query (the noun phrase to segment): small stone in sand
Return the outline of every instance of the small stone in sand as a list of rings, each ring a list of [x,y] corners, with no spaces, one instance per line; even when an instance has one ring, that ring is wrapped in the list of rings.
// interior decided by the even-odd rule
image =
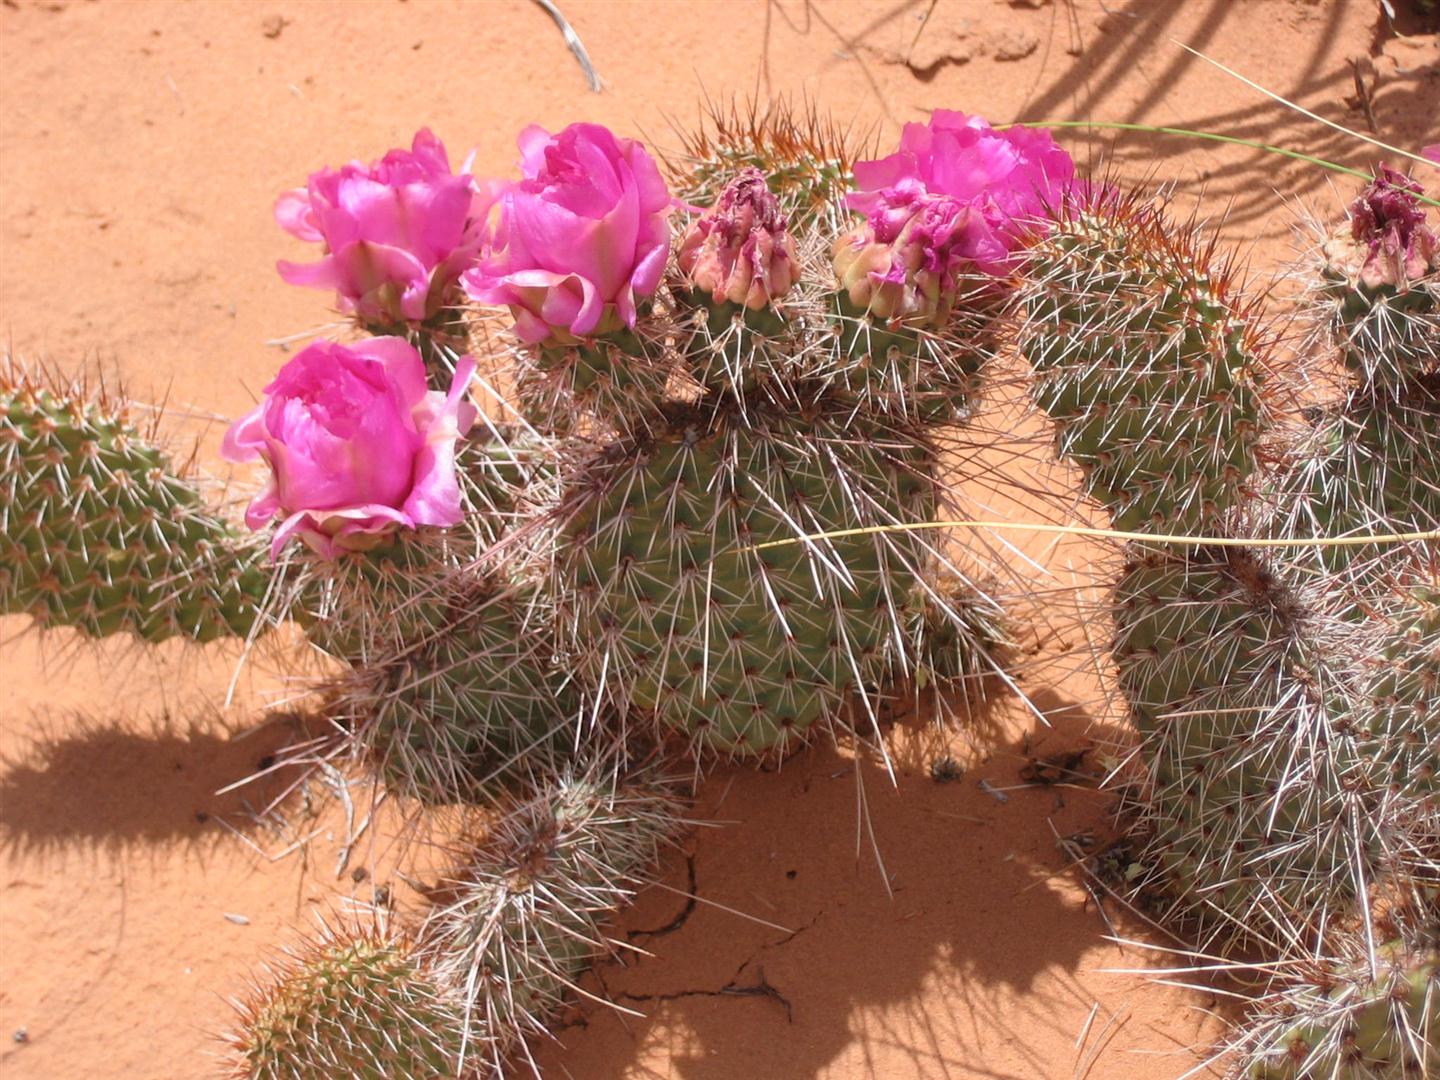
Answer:
[[[287,19],[279,15],[272,15],[265,18],[260,25],[265,37],[272,39],[278,38],[289,23]]]
[[[230,913],[225,913],[224,918],[237,925],[246,926],[250,924],[250,920],[245,915]]]

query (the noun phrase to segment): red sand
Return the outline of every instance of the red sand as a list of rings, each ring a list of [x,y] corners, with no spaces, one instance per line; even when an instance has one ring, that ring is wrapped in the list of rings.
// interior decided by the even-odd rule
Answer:
[[[0,330],[17,356],[72,369],[122,370],[137,397],[170,402],[168,429],[201,435],[203,465],[217,469],[218,419],[239,414],[284,357],[264,343],[328,320],[323,295],[283,285],[271,264],[296,249],[269,218],[273,196],[322,164],[375,155],[429,123],[458,156],[474,143],[478,173],[507,172],[520,126],[594,119],[672,146],[665,117],[693,118],[699,96],[804,94],[893,141],[899,123],[948,106],[996,118],[1090,118],[1224,130],[1363,166],[1372,156],[1355,142],[1295,116],[1173,45],[1183,40],[1323,115],[1357,127],[1351,59],[1372,57],[1377,131],[1402,147],[1440,141],[1435,36],[1376,44],[1376,4],[1214,0],[1023,3],[941,0],[921,27],[929,2],[562,3],[607,85],[592,95],[550,19],[533,3],[116,3],[4,1],[0,14]],[[859,769],[890,892],[858,827],[855,762],[824,747],[802,754],[777,774],[721,769],[704,785],[695,816],[725,823],[689,841],[701,904],[674,931],[659,933],[686,905],[675,892],[652,888],[622,922],[648,956],[601,970],[596,983],[643,1018],[585,1006],[539,1055],[550,1077],[1160,1078],[1185,1073],[1221,1032],[1209,997],[1106,971],[1151,965],[1153,954],[1112,944],[1054,838],[1104,828],[1110,799],[1089,790],[1018,790],[1002,805],[975,784],[1016,785],[1027,731],[1038,755],[1082,744],[1097,720],[1093,680],[1031,676],[1025,683],[1055,725],[1045,730],[1010,701],[957,752],[972,769],[961,783],[938,785],[926,776],[936,736],[897,729],[898,787],[869,763]],[[215,795],[284,742],[283,721],[243,736],[289,688],[274,664],[250,665],[231,705],[224,704],[235,657],[222,649],[82,644],[60,633],[43,642],[0,620],[0,919],[0,1069],[7,1078],[210,1076],[232,994],[267,951],[347,894],[370,900],[378,882],[402,894],[383,836],[361,846],[337,881],[338,808],[286,803],[284,824],[254,824],[265,790]],[[1079,157],[1107,157],[1129,178],[1174,180],[1185,205],[1197,195],[1263,274],[1287,257],[1292,198],[1334,212],[1326,173],[1251,150],[1148,135],[1084,137],[1063,136]],[[686,860],[677,854],[664,873],[671,889],[688,889]],[[318,829],[308,846],[277,862],[257,853],[280,851]]]

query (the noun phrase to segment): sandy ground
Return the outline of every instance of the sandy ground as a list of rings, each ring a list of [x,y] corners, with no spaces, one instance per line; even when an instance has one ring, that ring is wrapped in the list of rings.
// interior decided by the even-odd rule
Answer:
[[[1440,69],[1434,35],[1378,44],[1376,3],[983,0],[562,3],[606,83],[592,95],[550,19],[530,2],[118,3],[0,1],[0,332],[16,355],[73,370],[122,370],[137,397],[170,402],[169,430],[201,438],[201,462],[215,470],[220,421],[244,410],[284,356],[267,342],[328,321],[323,295],[284,286],[271,264],[296,250],[270,220],[273,195],[324,163],[377,155],[426,123],[481,172],[508,172],[522,124],[596,120],[674,146],[667,119],[693,117],[699,96],[804,94],[892,140],[900,124],[943,106],[1004,118],[1098,119],[1222,130],[1365,166],[1365,149],[1287,111],[1176,47],[1184,41],[1327,117],[1362,126],[1350,60],[1362,62],[1377,131],[1402,147],[1439,141]],[[1105,830],[1109,798],[1083,788],[1013,790],[1003,804],[976,785],[1015,788],[1025,756],[1075,748],[1102,733],[1093,679],[1031,676],[1025,682],[1051,727],[1007,701],[947,748],[913,725],[896,729],[897,781],[830,748],[805,752],[776,774],[721,769],[703,786],[695,816],[722,826],[700,830],[623,921],[622,931],[649,955],[601,969],[594,983],[637,1015],[581,1007],[539,1055],[548,1076],[719,1079],[742,1077],[1163,1078],[1191,1070],[1221,1030],[1211,995],[1149,984],[1125,971],[1156,962],[1144,949],[1113,944],[1055,838]],[[343,815],[318,782],[266,824],[253,816],[281,781],[215,794],[265,763],[290,730],[273,712],[295,688],[275,663],[251,663],[227,700],[237,657],[221,648],[85,646],[59,633],[43,642],[0,619],[0,1070],[7,1079],[212,1076],[231,995],[268,951],[346,896],[399,888],[383,826],[337,870]],[[1325,173],[1255,151],[1151,135],[1064,136],[1078,157],[1110,159],[1127,178],[1163,177],[1203,205],[1264,276],[1287,256],[1294,202],[1334,210]],[[927,764],[948,749],[970,768],[959,783],[933,783]],[[857,774],[884,871],[858,822]],[[1143,927],[1118,918],[1118,933],[1158,943]]]

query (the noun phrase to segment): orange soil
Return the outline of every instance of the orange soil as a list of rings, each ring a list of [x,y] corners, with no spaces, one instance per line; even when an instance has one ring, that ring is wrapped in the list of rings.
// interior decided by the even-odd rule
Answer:
[[[1357,126],[1350,58],[1373,57],[1372,107],[1380,134],[1402,147],[1440,141],[1435,37],[1376,43],[1376,4],[1365,3],[944,0],[901,2],[561,3],[606,82],[592,95],[550,19],[533,3],[120,3],[0,1],[0,329],[15,355],[72,370],[121,370],[138,398],[169,401],[168,430],[200,437],[202,464],[215,470],[220,419],[241,413],[285,356],[266,342],[329,320],[323,295],[284,286],[271,263],[296,251],[269,218],[272,197],[322,164],[377,154],[430,124],[460,158],[473,143],[478,173],[508,172],[520,126],[592,119],[673,146],[666,117],[693,118],[699,96],[804,94],[893,141],[899,123],[948,106],[995,118],[1090,118],[1225,130],[1363,167],[1372,155],[1179,51],[1183,40],[1324,115]],[[932,731],[896,728],[897,780],[834,749],[812,749],[773,774],[721,768],[703,786],[695,816],[722,823],[687,842],[701,903],[677,930],[656,935],[686,904],[673,890],[650,889],[622,924],[651,955],[604,967],[594,981],[643,1017],[584,1006],[538,1055],[550,1077],[740,1077],[1153,1078],[1185,1073],[1221,1032],[1213,998],[1110,971],[1153,965],[1154,954],[1113,944],[1054,838],[1104,828],[1110,799],[1091,790],[1018,789],[1002,804],[976,785],[1014,786],[1025,756],[1081,746],[1105,719],[1093,678],[1032,672],[1024,683],[1053,724],[1046,729],[1010,700],[950,747],[971,769],[959,784],[932,783],[925,766],[946,748]],[[14,618],[0,620],[0,965],[0,1070],[8,1078],[211,1076],[231,994],[269,950],[348,894],[371,901],[378,883],[404,893],[381,825],[335,873],[344,816],[319,782],[268,825],[251,818],[280,781],[217,796],[285,741],[284,719],[254,728],[295,686],[273,659],[248,665],[228,705],[232,651],[36,639]],[[1297,161],[1171,137],[1064,134],[1079,158],[1106,158],[1127,178],[1173,180],[1185,205],[1197,195],[1263,274],[1285,259],[1293,216],[1282,195],[1334,212],[1326,174]],[[890,890],[857,814],[857,774]],[[689,888],[684,857],[664,868],[669,889]],[[1120,933],[1160,940],[1122,919]],[[283,860],[271,855],[315,833]]]

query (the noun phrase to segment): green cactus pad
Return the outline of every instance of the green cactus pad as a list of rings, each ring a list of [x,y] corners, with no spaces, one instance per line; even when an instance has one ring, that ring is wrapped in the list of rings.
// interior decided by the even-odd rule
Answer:
[[[477,592],[461,605],[467,612],[458,621],[358,668],[344,678],[337,711],[352,718],[362,755],[378,763],[390,789],[429,804],[493,801],[495,793],[526,777],[538,764],[563,755],[574,745],[573,729],[577,708],[572,689],[554,665],[550,619],[533,590]]]
[[[1440,960],[1433,951],[1407,950],[1393,942],[1381,948],[1374,964],[1363,957],[1299,981],[1266,1003],[1242,1042],[1236,1076],[1253,1080],[1420,1080],[1440,1074]]]
[[[465,1033],[460,1007],[422,966],[409,943],[378,932],[349,937],[330,935],[285,959],[268,985],[254,990],[241,1006],[242,1024],[230,1040],[236,1056],[234,1075],[249,1080],[399,1080],[449,1080],[457,1075]]]
[[[1421,766],[1435,755],[1433,719],[1417,718],[1409,669],[1385,665],[1369,700],[1352,689],[1360,680],[1354,661],[1369,639],[1345,621],[1314,612],[1249,550],[1234,548],[1201,551],[1189,557],[1156,555],[1134,561],[1115,591],[1117,634],[1113,649],[1121,685],[1141,737],[1141,756],[1150,769],[1142,816],[1151,842],[1147,862],[1163,873],[1178,911],[1197,917],[1207,935],[1224,940],[1321,926],[1359,900],[1357,882],[1374,881],[1414,810],[1437,794],[1434,772]],[[1397,635],[1408,642],[1408,626]]]
[[[1035,371],[1034,400],[1057,423],[1059,451],[1085,469],[1088,488],[1110,511],[1118,530],[1203,533],[1237,502],[1256,467],[1256,444],[1265,413],[1260,391],[1265,347],[1252,314],[1227,273],[1191,228],[1172,224],[1159,211],[1108,198],[1093,210],[1061,220],[1034,249],[1031,277],[1022,291],[1021,349]]]
[[[128,417],[124,406],[38,384],[12,371],[0,371],[0,612],[29,614],[42,626],[71,626],[94,638],[124,632],[155,642],[179,635],[203,642],[228,635],[245,636],[254,631],[268,584],[263,547],[242,538],[208,506],[194,477],[179,469]]]
[[[602,452],[561,504],[567,516],[560,557],[558,593],[576,606],[563,620],[576,635],[576,662],[588,684],[604,688],[621,709],[652,711],[661,725],[716,750],[750,754],[784,749],[839,705],[848,688],[864,685],[886,665],[893,642],[902,641],[907,599],[933,539],[917,531],[861,535],[755,550],[754,545],[854,527],[931,521],[937,504],[932,452],[924,442],[857,422],[841,425],[823,418],[751,416],[751,422],[702,436],[678,423],[665,432]]]
[[[1358,377],[1362,385],[1384,390],[1400,387],[1406,379],[1440,371],[1440,270],[1401,289],[1391,285],[1368,286],[1350,282],[1333,271],[1324,270],[1313,302],[1325,333],[1339,345],[1346,366]]]
[[[1357,388],[1338,407],[1324,413],[1289,473],[1281,478],[1276,498],[1282,510],[1277,531],[1283,536],[1363,536],[1440,530],[1440,377],[1440,373],[1410,379],[1392,391]],[[1347,586],[1365,591],[1377,583],[1383,590],[1387,578],[1406,563],[1427,558],[1424,545],[1366,544],[1315,548],[1296,557],[1314,560],[1324,572],[1346,574]]]

